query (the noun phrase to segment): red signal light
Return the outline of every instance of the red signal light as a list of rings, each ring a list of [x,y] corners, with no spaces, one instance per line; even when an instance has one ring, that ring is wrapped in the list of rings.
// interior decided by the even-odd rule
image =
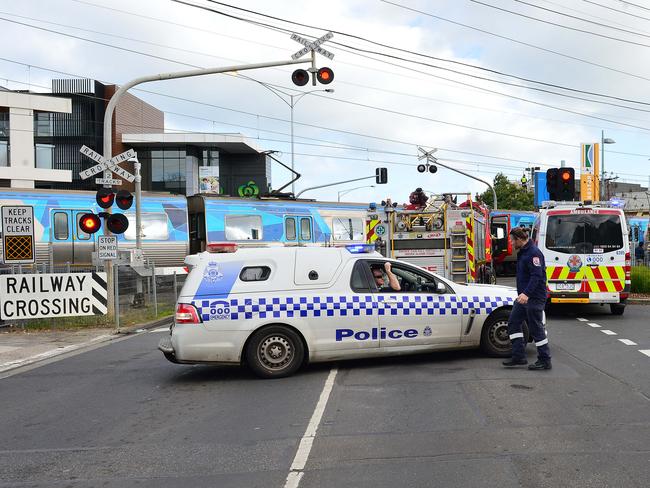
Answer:
[[[93,234],[97,232],[101,227],[101,220],[97,215],[93,214],[84,214],[79,220],[79,227],[81,231],[87,234]]]
[[[566,171],[564,173],[563,171],[561,175],[562,181],[563,179],[566,183],[571,177],[570,172]]]
[[[328,84],[332,82],[334,78],[334,75],[333,70],[327,67],[323,67],[318,70],[317,75],[317,80],[322,84]]]
[[[114,201],[115,195],[111,189],[105,188],[101,188],[103,189],[98,190],[96,196],[96,201],[99,206],[104,209],[108,208],[112,206]]]
[[[114,234],[123,234],[127,230],[129,226],[129,222],[127,218],[124,214],[112,214],[107,217],[106,222],[107,229]]]
[[[296,69],[292,74],[292,81],[295,85],[299,86],[303,86],[307,84],[309,80],[309,74],[306,70],[302,69]]]
[[[128,210],[132,206],[133,200],[133,195],[129,191],[125,190],[120,190],[115,197],[115,201],[118,207],[123,210]]]

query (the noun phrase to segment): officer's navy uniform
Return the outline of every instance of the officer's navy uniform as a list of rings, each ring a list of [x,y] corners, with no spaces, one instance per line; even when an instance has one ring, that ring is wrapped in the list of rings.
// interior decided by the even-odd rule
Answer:
[[[512,361],[523,365],[526,361],[524,335],[522,329],[522,324],[525,319],[531,336],[536,344],[539,363],[550,368],[551,360],[550,351],[543,321],[545,304],[547,297],[545,262],[542,253],[530,239],[518,252],[516,281],[518,294],[524,293],[529,298],[527,304],[515,302],[508,321],[508,331],[512,346]]]

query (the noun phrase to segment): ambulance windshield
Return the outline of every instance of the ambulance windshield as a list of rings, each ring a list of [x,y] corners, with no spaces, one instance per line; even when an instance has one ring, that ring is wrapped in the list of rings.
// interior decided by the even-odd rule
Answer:
[[[620,217],[616,215],[592,214],[571,214],[569,215],[552,215],[548,217],[545,246],[549,250],[569,254],[594,254],[610,252],[622,249],[624,245]]]

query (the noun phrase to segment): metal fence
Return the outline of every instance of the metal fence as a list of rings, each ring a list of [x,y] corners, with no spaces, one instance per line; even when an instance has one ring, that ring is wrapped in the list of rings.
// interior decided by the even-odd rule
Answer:
[[[0,322],[2,326],[12,325],[21,327],[38,328],[111,327],[117,328],[133,326],[153,321],[174,314],[176,300],[187,276],[185,272],[170,272],[166,269],[166,274],[161,274],[152,262],[147,267],[147,276],[141,276],[128,265],[113,265],[113,290],[115,298],[115,315],[111,321],[107,315],[101,315],[32,319]],[[0,274],[31,274],[104,272],[103,266],[84,267],[68,265],[51,266],[48,264],[16,265],[0,268]]]

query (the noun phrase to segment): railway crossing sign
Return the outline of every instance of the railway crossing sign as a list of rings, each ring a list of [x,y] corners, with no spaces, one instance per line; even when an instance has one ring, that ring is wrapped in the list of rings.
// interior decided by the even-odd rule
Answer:
[[[320,47],[324,43],[332,38],[334,33],[329,32],[313,42],[296,34],[291,34],[291,39],[301,44],[305,47],[293,54],[291,57],[295,60],[312,51],[314,51],[326,57],[331,60],[334,58],[334,54]]]
[[[34,211],[33,206],[19,205],[17,206],[2,206],[1,210],[2,230],[2,262],[5,264],[30,264],[35,262],[34,225]]]
[[[126,161],[136,156],[136,152],[132,149],[129,150],[115,156],[109,160],[103,157],[102,155],[83,145],[80,152],[91,159],[100,164],[98,164],[88,169],[81,171],[79,174],[83,180],[107,170],[112,172],[131,182],[135,181],[135,176],[116,165],[122,162]],[[102,183],[101,184],[111,185],[116,183]],[[115,181],[108,178],[101,179]]]

